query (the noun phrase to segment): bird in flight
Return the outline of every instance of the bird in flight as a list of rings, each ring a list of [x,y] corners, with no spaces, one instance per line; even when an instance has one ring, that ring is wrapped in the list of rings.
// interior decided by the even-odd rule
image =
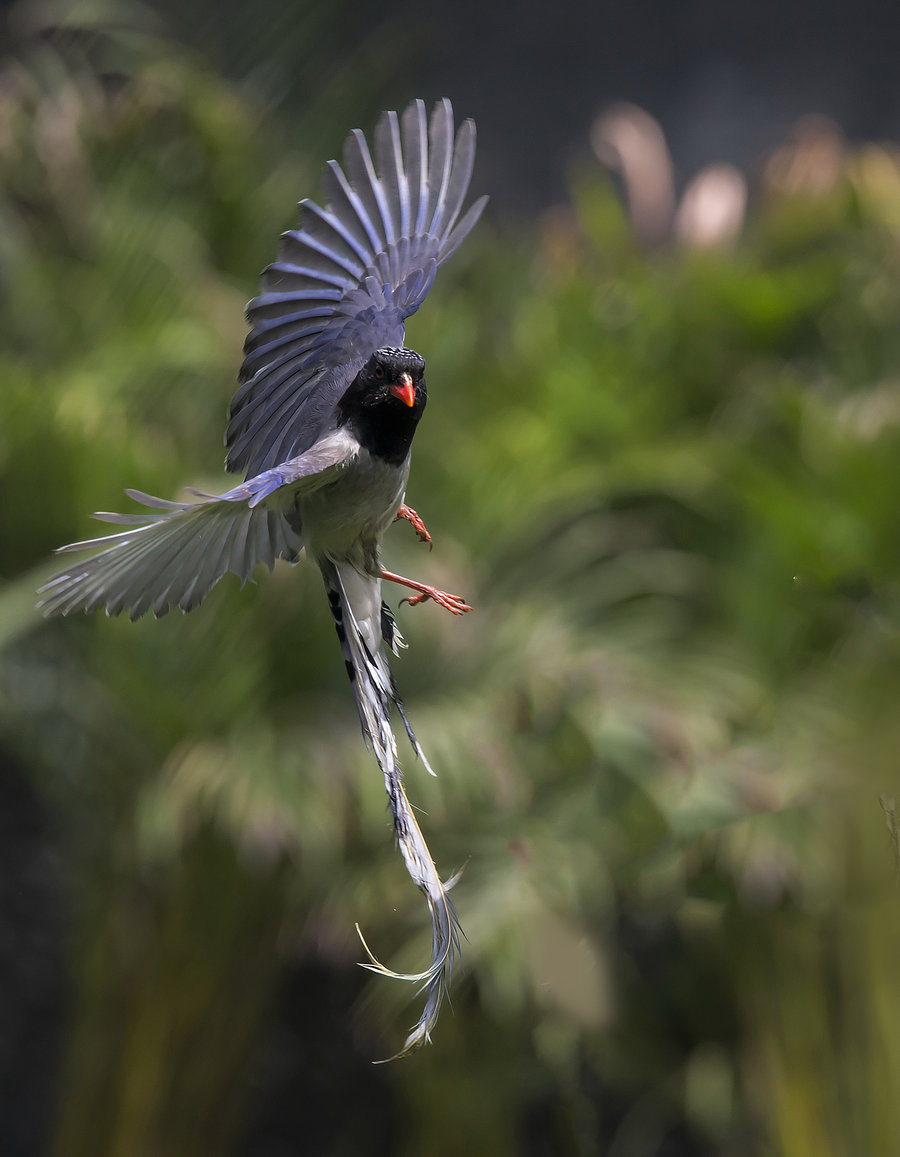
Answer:
[[[432,964],[419,974],[398,974],[379,963],[364,943],[372,971],[422,984],[428,993],[423,1011],[397,1056],[405,1055],[430,1039],[458,947],[459,927],[447,892],[453,881],[442,883],[404,790],[390,711],[395,707],[415,752],[431,771],[408,722],[382,644],[396,654],[403,643],[392,614],[382,599],[382,581],[397,583],[414,592],[404,600],[412,604],[432,600],[455,615],[471,609],[460,597],[383,569],[382,536],[395,518],[409,519],[421,539],[431,542],[423,521],[404,503],[413,437],[427,400],[423,357],[404,346],[404,322],[424,302],[437,272],[476,224],[488,198],[482,196],[461,216],[475,160],[475,125],[467,119],[455,134],[451,103],[444,98],[427,118],[423,101],[381,116],[374,133],[374,156],[362,132],[354,129],[345,142],[342,163],[328,161],[323,177],[324,205],[302,201],[300,228],[283,234],[276,260],[261,275],[260,294],[248,304],[249,333],[226,434],[226,469],[246,476],[242,483],[218,496],[192,491],[196,501],[176,503],[128,489],[145,513],[94,515],[128,529],[62,547],[61,552],[95,551],[43,585],[39,606],[47,616],[105,608],[107,615],[162,616],[173,608],[192,611],[228,571],[247,581],[260,563],[296,562],[303,548],[321,571],[364,733],[383,773],[399,848],[412,878],[427,898],[433,927]]]

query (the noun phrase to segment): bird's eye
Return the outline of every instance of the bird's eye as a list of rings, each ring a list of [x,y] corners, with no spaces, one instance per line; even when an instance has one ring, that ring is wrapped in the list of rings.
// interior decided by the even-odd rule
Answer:
[[[385,375],[385,369],[379,365],[375,367],[374,376],[378,379],[383,379]]]

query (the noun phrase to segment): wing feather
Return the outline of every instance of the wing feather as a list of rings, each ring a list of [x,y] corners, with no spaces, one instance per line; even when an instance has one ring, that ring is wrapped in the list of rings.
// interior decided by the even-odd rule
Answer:
[[[442,227],[443,211],[446,189],[449,182],[453,147],[453,117],[450,103],[445,97],[437,106],[431,118],[430,126],[428,187],[429,205],[426,215],[426,228],[429,234],[439,233]]]
[[[411,206],[415,218],[411,225],[411,231],[413,236],[423,233],[428,196],[428,177],[427,168],[428,146],[428,133],[424,102],[417,100],[408,105],[401,116],[401,127],[403,143],[403,150],[410,189]]]
[[[455,136],[452,106],[447,99],[438,102],[428,119],[423,101],[413,101],[400,116],[390,111],[380,118],[372,138],[374,157],[362,132],[355,129],[345,141],[342,164],[330,160],[323,175],[324,207],[303,200],[300,227],[283,235],[275,261],[262,273],[260,294],[247,306],[251,329],[247,339],[239,386],[232,400],[226,440],[228,469],[254,476],[304,452],[333,427],[335,406],[354,376],[378,347],[403,345],[405,319],[417,310],[431,288],[437,267],[452,254],[477,221],[487,199],[482,198],[458,221],[471,179],[475,153],[475,129],[471,121],[464,122]]]
[[[380,252],[393,241],[390,215],[380,183],[377,178],[364,134],[358,129],[353,129],[346,140],[343,153],[344,165],[351,186],[364,206],[369,219],[375,227],[375,236],[374,240],[376,251]]]
[[[303,233],[322,240],[330,239],[331,245],[336,245],[334,238],[339,238],[345,247],[345,252],[355,254],[364,268],[372,258],[371,250],[359,239],[358,233],[354,233],[351,225],[344,222],[330,210],[323,209],[310,199],[305,199],[300,202],[303,224]]]
[[[324,331],[328,325],[325,318],[329,318],[333,310],[304,310],[305,316],[295,315],[303,324],[298,325],[291,321],[269,329],[265,335],[269,340],[254,347],[246,356],[241,370],[248,378],[253,377],[261,366],[266,366],[269,372],[279,369],[285,363],[297,358],[296,350],[293,346],[297,338],[307,339]],[[278,352],[283,350],[287,346],[291,346],[283,354]]]
[[[453,156],[447,172],[447,181],[444,189],[440,228],[433,230],[438,233],[442,244],[446,239],[461,210],[471,179],[474,166],[476,141],[474,123],[469,119],[459,128],[453,149]]]
[[[74,563],[41,587],[39,607],[48,615],[97,610],[104,605],[109,616],[127,612],[133,620],[150,611],[158,618],[176,606],[186,612],[195,608],[228,571],[245,582],[261,562],[271,569],[279,557],[295,562],[304,543],[294,517],[287,519],[298,496],[330,482],[357,455],[358,443],[344,428],[321,440],[314,448],[218,496],[201,497],[198,502],[172,502],[132,490],[130,496],[156,513],[105,516],[129,529],[62,547],[61,553],[88,550],[99,552]]]
[[[392,111],[383,114],[376,127],[375,138],[376,161],[388,202],[396,207],[398,212],[397,223],[398,237],[407,236],[410,228],[410,211],[409,182],[404,168],[399,121],[396,112]]]
[[[444,260],[456,250],[475,225],[488,201],[488,196],[482,196],[468,210],[461,221],[453,228],[442,248],[439,263]]]
[[[360,242],[368,251],[368,260],[371,261],[375,254],[380,251],[383,243],[379,238],[376,228],[365,206],[351,185],[337,161],[332,160],[327,163],[322,180],[326,195],[328,207],[348,228],[357,223],[361,228],[364,241]]]
[[[266,268],[259,281],[264,293],[270,291],[288,293],[308,288],[308,281],[321,281],[329,285],[344,289],[347,284],[346,274],[339,272],[331,272],[326,269],[324,261],[320,263],[323,268],[316,268],[314,261],[304,267],[290,262],[276,261]]]
[[[320,229],[311,228],[308,221],[304,231],[289,231],[283,234],[279,251],[279,258],[290,263],[309,262],[312,268],[335,266],[343,271],[342,283],[348,274],[353,278],[361,276],[365,268],[354,251],[346,252],[347,246],[342,236],[331,231],[327,241],[315,234],[324,232]]]

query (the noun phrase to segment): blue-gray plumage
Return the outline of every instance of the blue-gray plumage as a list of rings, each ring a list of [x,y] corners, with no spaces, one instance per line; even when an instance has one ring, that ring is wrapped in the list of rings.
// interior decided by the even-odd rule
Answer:
[[[454,135],[451,103],[443,99],[427,119],[422,101],[382,115],[374,134],[374,160],[360,130],[347,137],[342,165],[329,161],[324,178],[325,208],[304,200],[300,229],[283,234],[276,261],[262,273],[260,293],[247,307],[251,328],[226,433],[228,470],[245,473],[246,481],[218,496],[195,493],[199,501],[179,503],[128,490],[150,513],[96,515],[128,529],[61,548],[62,552],[97,551],[53,578],[42,588],[40,606],[48,616],[105,608],[108,614],[163,615],[174,607],[192,611],[228,571],[246,581],[260,563],[295,562],[304,547],[323,575],[363,729],[384,775],[399,845],[409,872],[427,897],[433,920],[434,948],[431,967],[409,979],[427,984],[427,1006],[405,1042],[403,1054],[430,1038],[459,938],[455,915],[404,792],[390,716],[391,703],[397,707],[416,753],[424,758],[403,711],[382,646],[383,638],[394,652],[403,641],[381,597],[381,579],[400,582],[418,593],[409,603],[432,599],[457,615],[469,609],[460,598],[383,570],[380,545],[387,526],[397,517],[409,517],[420,535],[428,536],[419,518],[404,505],[411,441],[427,402],[423,358],[403,346],[405,320],[424,302],[438,267],[452,254],[479,218],[487,198],[478,199],[460,219],[474,161],[476,129],[467,120]],[[394,976],[370,955],[372,969]]]
[[[332,160],[325,171],[326,209],[305,199],[301,230],[283,234],[277,260],[262,274],[260,294],[247,308],[253,328],[246,341],[240,388],[232,399],[227,438],[229,471],[257,473],[309,449],[324,431],[343,392],[376,349],[403,346],[405,320],[419,308],[430,290],[438,266],[448,259],[475,224],[488,198],[479,198],[457,224],[475,160],[475,128],[472,121],[463,122],[454,142],[451,102],[444,100],[436,106],[428,125],[421,100],[409,105],[399,120],[395,112],[384,113],[374,135],[378,176],[363,135],[357,129],[348,137],[344,151],[344,170]]]

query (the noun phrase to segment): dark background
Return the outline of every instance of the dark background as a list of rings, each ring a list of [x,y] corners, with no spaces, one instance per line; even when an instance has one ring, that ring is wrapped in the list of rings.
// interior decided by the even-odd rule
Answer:
[[[274,74],[289,102],[310,96],[303,75],[329,79],[361,53],[345,91],[361,80],[377,89],[384,107],[401,105],[413,97],[450,94],[460,112],[473,117],[492,148],[481,152],[478,172],[504,209],[529,212],[565,198],[568,167],[584,154],[593,117],[610,102],[628,100],[647,110],[662,125],[681,181],[709,162],[724,160],[751,169],[788,135],[799,117],[813,113],[830,117],[852,138],[865,140],[900,137],[900,94],[897,81],[900,17],[892,3],[821,4],[806,0],[765,0],[752,4],[697,0],[620,3],[479,3],[473,0],[444,5],[402,1],[336,5],[343,18],[334,22],[326,52],[305,55],[290,6],[263,2],[250,8],[227,4],[157,5],[170,23],[230,73],[241,76]]]

